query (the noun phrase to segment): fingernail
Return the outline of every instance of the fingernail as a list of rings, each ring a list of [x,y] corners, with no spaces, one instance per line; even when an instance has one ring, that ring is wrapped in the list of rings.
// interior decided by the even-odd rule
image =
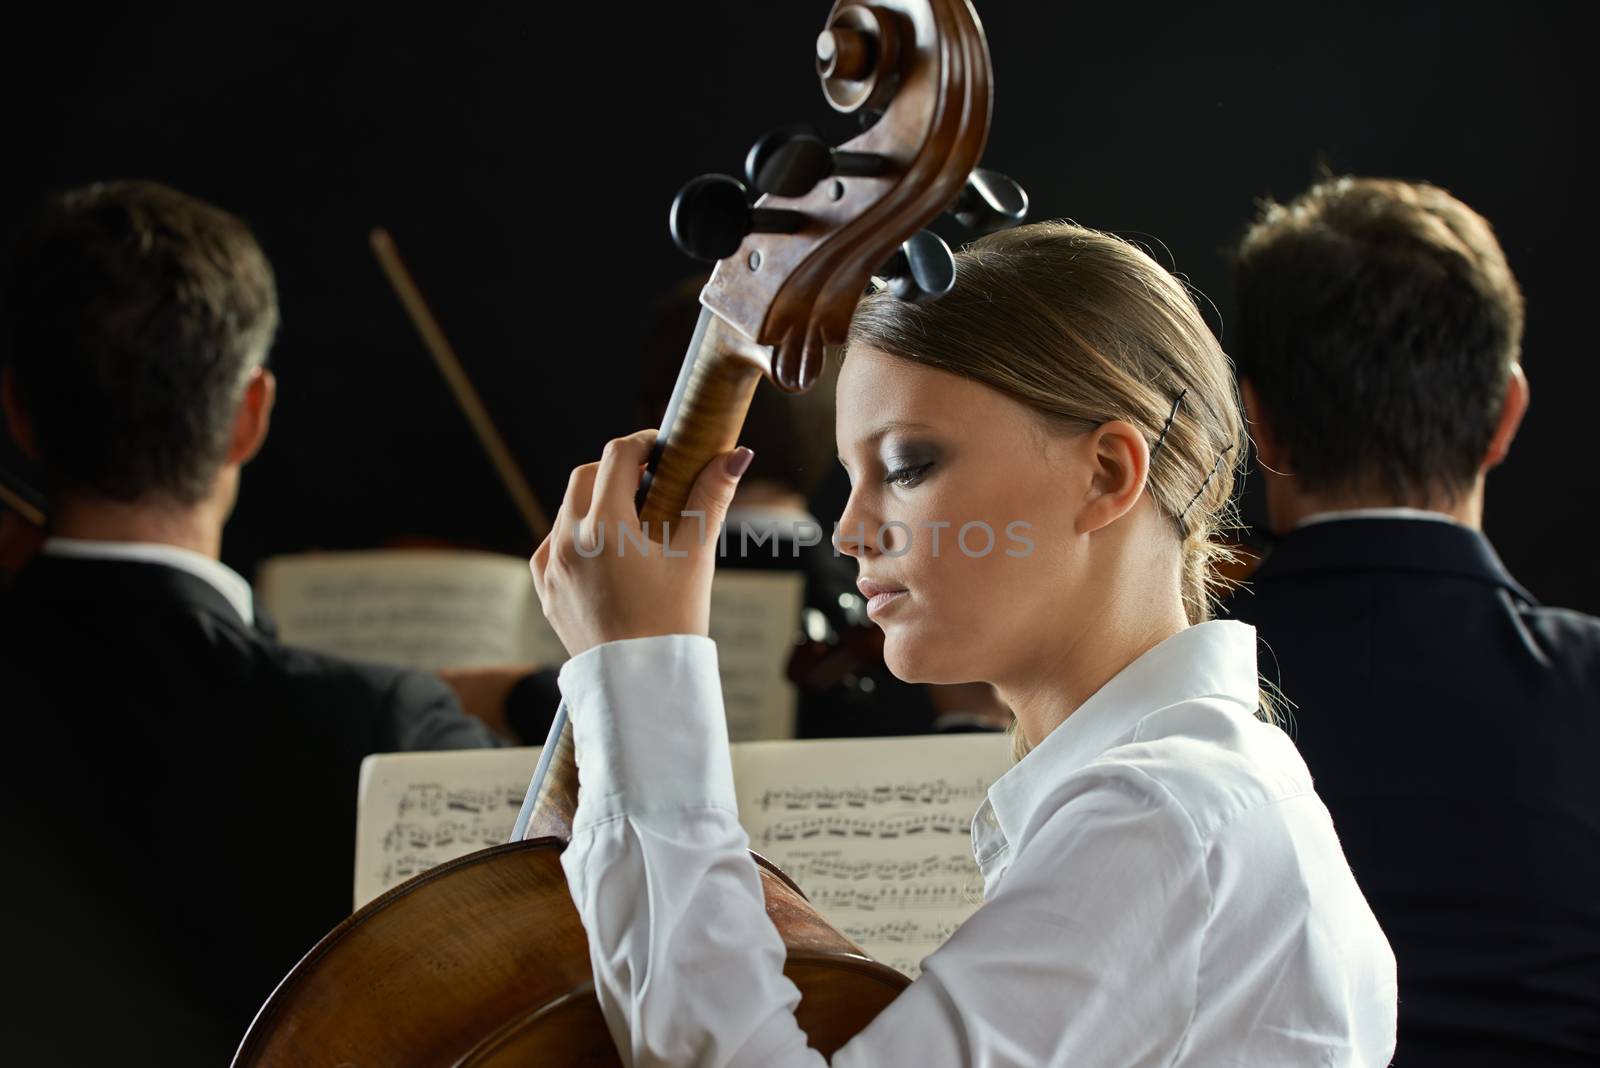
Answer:
[[[754,456],[753,451],[746,447],[740,445],[726,461],[726,471],[731,478],[738,479],[747,470]]]

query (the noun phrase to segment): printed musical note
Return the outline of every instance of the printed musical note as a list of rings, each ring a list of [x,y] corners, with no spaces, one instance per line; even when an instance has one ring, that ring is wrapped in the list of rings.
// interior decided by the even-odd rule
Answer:
[[[923,836],[965,838],[970,834],[971,812],[964,816],[936,811],[877,818],[832,815],[780,820],[764,827],[759,840],[765,846],[786,842],[807,841],[815,839],[860,838],[893,839]]]
[[[875,912],[922,910],[941,910],[970,904],[975,907],[982,902],[974,894],[974,887],[957,883],[924,883],[912,886],[887,886],[872,888],[820,885],[810,896],[811,901],[820,908],[851,908]]]
[[[812,786],[771,789],[763,792],[760,802],[763,811],[776,807],[788,812],[817,810],[862,809],[892,805],[944,806],[954,802],[969,802],[974,809],[986,794],[987,784],[978,778],[963,784],[953,784],[943,779],[933,781],[838,788]]]
[[[874,943],[886,943],[894,947],[921,945],[936,947],[944,942],[957,928],[959,923],[907,921],[889,921],[891,922],[846,925],[843,930],[846,935],[863,946]]]

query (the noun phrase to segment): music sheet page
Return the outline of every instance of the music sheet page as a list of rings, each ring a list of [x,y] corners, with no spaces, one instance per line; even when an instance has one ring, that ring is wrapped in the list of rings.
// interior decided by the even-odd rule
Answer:
[[[757,742],[733,746],[733,765],[741,820],[755,849],[788,873],[829,920],[873,957],[915,978],[922,962],[981,904],[982,880],[971,852],[970,823],[990,784],[1011,765],[1011,740],[1006,734],[983,734],[779,743]]]
[[[525,560],[501,554],[461,551],[404,550],[315,553],[274,558],[261,565],[260,596],[277,622],[282,642],[354,659],[425,670],[525,664],[556,668],[567,659],[566,651],[543,615]],[[793,737],[797,695],[786,674],[803,598],[804,578],[800,572],[719,571],[713,581],[709,636],[715,641],[731,740]]]
[[[740,817],[754,848],[789,874],[824,915],[872,956],[914,977],[920,965],[981,903],[981,880],[970,849],[970,822],[989,785],[1011,765],[1009,737],[995,733],[879,739],[734,743],[731,750]],[[363,762],[360,785],[354,894],[357,908],[405,880],[440,863],[506,841],[541,750],[528,748],[375,755]]]
[[[359,782],[353,906],[358,909],[387,890],[436,865],[507,841],[543,747],[504,748],[372,755],[363,760]]]
[[[346,657],[430,671],[443,668],[542,663],[554,653],[565,660],[565,651],[528,625],[530,602],[542,631],[548,634],[525,561],[501,554],[452,550],[402,550],[311,553],[272,559],[262,565],[258,580],[261,597],[277,622],[282,642]]]
[[[800,572],[719,571],[713,579],[709,635],[715,641],[730,741],[793,738],[798,694],[786,673],[800,619],[805,580]]]

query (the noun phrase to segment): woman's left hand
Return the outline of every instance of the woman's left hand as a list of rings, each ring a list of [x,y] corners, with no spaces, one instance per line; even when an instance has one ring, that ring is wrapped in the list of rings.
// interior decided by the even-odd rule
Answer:
[[[647,430],[608,442],[600,461],[574,469],[553,527],[530,561],[534,584],[546,617],[571,656],[608,641],[669,634],[706,634],[718,534],[741,475],[754,454],[742,447],[712,459],[693,485],[680,522],[672,524],[666,546],[646,536],[634,504],[642,473],[658,431]]]

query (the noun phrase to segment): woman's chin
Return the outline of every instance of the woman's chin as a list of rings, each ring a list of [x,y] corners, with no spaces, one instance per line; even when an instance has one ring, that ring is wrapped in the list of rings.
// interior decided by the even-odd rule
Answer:
[[[908,683],[937,684],[968,681],[977,676],[967,666],[969,650],[957,642],[943,643],[930,642],[926,636],[907,633],[905,628],[892,626],[885,629],[884,662],[895,678]]]

